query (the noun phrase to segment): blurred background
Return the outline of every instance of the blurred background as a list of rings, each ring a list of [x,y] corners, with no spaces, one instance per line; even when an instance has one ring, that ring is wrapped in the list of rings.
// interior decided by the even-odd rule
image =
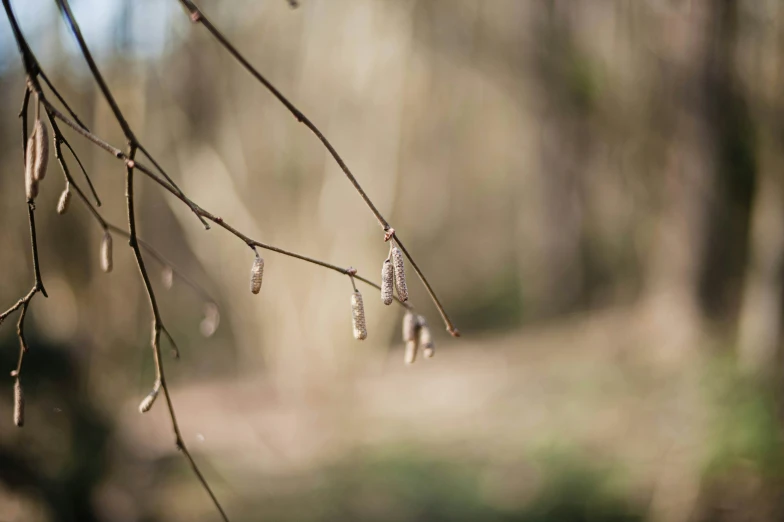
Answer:
[[[185,441],[233,521],[439,520],[540,521],[765,521],[784,519],[784,455],[781,406],[784,249],[784,3],[776,0],[305,0],[293,11],[285,0],[203,0],[199,5],[232,42],[328,136],[428,276],[464,337],[450,339],[420,283],[411,281],[411,299],[436,332],[437,357],[404,366],[399,307],[384,307],[371,287],[363,287],[370,337],[360,344],[351,337],[350,281],[336,273],[267,251],[262,294],[247,292],[252,253],[239,239],[216,227],[206,232],[184,205],[141,175],[136,180],[140,235],[169,261],[146,258],[165,321],[181,348],[181,360],[164,359]],[[0,402],[0,521],[215,521],[219,516],[176,448],[163,402],[142,417],[136,409],[154,380],[148,303],[126,239],[115,235],[115,269],[106,275],[99,268],[101,229],[78,199],[64,217],[54,212],[63,179],[54,161],[36,204],[42,273],[50,298],[34,298],[26,322],[30,351],[25,361],[26,426],[12,426],[12,379],[5,377]],[[388,251],[378,224],[319,141],[183,12],[176,0],[72,0],[72,7],[99,64],[136,133],[192,199],[256,239],[334,263],[376,280]],[[11,306],[32,285],[18,113],[24,86],[21,62],[5,14],[0,21],[0,307]],[[52,1],[12,0],[23,31],[51,79],[92,131],[120,147],[125,141]],[[65,131],[97,187],[106,220],[125,228],[123,167],[114,158]],[[18,353],[14,316],[0,331],[0,371],[11,372]],[[212,298],[221,318],[214,336],[203,337],[205,313]],[[177,277],[166,290],[167,265],[199,284],[199,292]],[[65,154],[74,176],[86,188],[75,161]]]

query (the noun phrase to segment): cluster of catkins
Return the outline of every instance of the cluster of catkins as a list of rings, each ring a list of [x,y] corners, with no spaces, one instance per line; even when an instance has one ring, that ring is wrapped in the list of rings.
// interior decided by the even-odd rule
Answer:
[[[46,177],[49,155],[48,129],[42,120],[38,118],[28,139],[26,146],[25,173],[25,189],[28,202],[33,202],[38,195],[40,182]],[[108,273],[113,269],[112,252],[112,235],[106,230],[103,237],[100,250],[100,262],[103,271]],[[58,201],[56,209],[58,214],[65,214],[69,207],[71,198],[70,183],[66,180],[66,185]]]
[[[381,300],[385,305],[389,305],[393,302],[395,289],[399,300],[402,304],[408,302],[408,293],[405,275],[404,258],[400,249],[396,246],[392,245],[388,256],[382,266]],[[423,348],[423,355],[428,358],[434,356],[434,345],[429,327],[423,316],[414,314],[408,309],[403,320],[403,338],[406,343],[405,362],[410,365],[416,358],[419,347]],[[356,286],[351,296],[352,324],[354,339],[363,340],[367,338],[367,328],[365,316],[363,298]],[[258,294],[261,290],[264,265],[264,261],[256,251],[256,256],[251,268],[250,281],[250,289],[253,294]]]
[[[402,303],[408,302],[408,294],[405,273],[403,254],[397,246],[392,245],[388,256],[382,265],[381,282],[381,300],[386,305],[390,305],[394,299],[394,291],[397,291],[398,300]],[[424,356],[428,358],[434,356],[434,345],[431,333],[424,317],[407,310],[403,320],[403,339],[406,343],[405,360],[406,364],[410,364],[415,361],[418,349],[422,346]],[[362,297],[356,288],[351,298],[354,337],[359,340],[365,339],[367,334]]]

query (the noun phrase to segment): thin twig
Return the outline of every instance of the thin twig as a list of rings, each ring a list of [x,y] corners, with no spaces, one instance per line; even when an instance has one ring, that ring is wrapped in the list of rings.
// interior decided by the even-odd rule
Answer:
[[[88,174],[79,157],[74,150],[68,141],[61,135],[62,141],[70,151],[74,158],[77,162],[88,184],[88,185],[98,207],[102,206],[100,199]]]
[[[36,208],[31,200],[27,202],[34,277],[34,283],[30,291],[7,310],[0,315],[0,324],[13,312],[21,308],[20,316],[17,325],[17,334],[20,344],[20,351],[16,369],[12,372],[12,376],[18,378],[20,374],[24,355],[28,349],[24,331],[24,321],[29,304],[36,293],[40,292],[44,297],[48,297],[41,277],[38,253],[37,238],[34,213]],[[28,111],[30,96],[30,90],[26,87],[20,114],[22,126],[22,146],[23,164],[26,159],[28,116]]]
[[[129,244],[133,250],[137,263],[148,297],[153,316],[153,329],[152,344],[156,374],[156,383],[160,383],[166,399],[169,414],[177,448],[181,450],[189,462],[195,474],[225,521],[228,522],[228,518],[219,502],[198,467],[190,453],[181,435],[165,376],[160,347],[160,332],[164,329],[157,302],[138,243],[137,237],[134,204],[133,175],[134,171],[133,160],[135,156],[137,147],[131,143],[128,155],[130,161],[126,169],[126,196],[128,220]]]
[[[425,286],[429,295],[439,312],[450,334],[456,337],[460,336],[459,330],[455,327],[426,277],[407,250],[400,241],[395,231],[382,215],[362,188],[356,178],[331,143],[312,121],[308,118],[248,61],[211,22],[191,0],[178,0],[189,13],[192,22],[201,24],[225,49],[232,56],[260,83],[292,113],[295,118],[306,126],[322,143],[329,152],[376,218],[385,233],[385,241],[394,238],[401,250],[408,259],[418,276]]]

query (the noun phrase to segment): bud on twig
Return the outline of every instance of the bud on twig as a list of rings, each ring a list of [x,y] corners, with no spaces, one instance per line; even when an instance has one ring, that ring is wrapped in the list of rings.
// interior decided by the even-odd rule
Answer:
[[[394,268],[394,277],[399,299],[403,302],[408,301],[408,295],[406,282],[405,278],[404,261],[402,252],[394,245],[391,250],[391,255]]]
[[[22,427],[24,424],[24,395],[19,377],[15,380],[14,389],[14,424],[18,427]]]
[[[48,163],[49,149],[47,128],[41,119],[37,119],[31,137],[35,143],[33,171],[34,179],[39,182],[43,180],[46,174]]]
[[[367,334],[362,294],[357,290],[355,290],[351,298],[352,312],[353,334],[356,340],[366,340]]]
[[[393,300],[394,270],[393,266],[390,259],[386,259],[383,264],[382,269],[381,298],[384,305],[390,305]]]
[[[432,339],[432,333],[424,317],[420,315],[417,317],[418,343],[423,349],[423,355],[427,358],[433,357],[435,345]]]
[[[256,258],[252,266],[251,273],[250,285],[250,289],[253,294],[259,294],[262,284],[263,273],[264,267],[264,260],[256,253]]]
[[[57,209],[57,213],[62,215],[66,213],[68,209],[71,197],[70,188],[70,184],[66,184],[66,188],[64,189],[58,202]]]
[[[139,406],[139,413],[145,413],[149,411],[157,398],[159,391],[160,385],[158,381],[153,389],[142,401]]]
[[[105,231],[102,241],[100,254],[101,264],[102,270],[107,273],[111,272],[113,267],[112,238],[111,234],[107,231]]]

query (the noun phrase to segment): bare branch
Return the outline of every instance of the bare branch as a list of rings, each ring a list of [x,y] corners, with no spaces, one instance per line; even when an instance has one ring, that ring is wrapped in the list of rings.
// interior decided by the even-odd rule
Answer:
[[[201,24],[226,50],[233,57],[261,84],[291,112],[296,119],[307,127],[324,145],[373,214],[385,232],[385,242],[393,237],[403,253],[407,257],[418,276],[425,286],[430,297],[441,315],[449,333],[456,337],[460,336],[459,330],[455,327],[427,279],[414,260],[397,236],[394,230],[382,215],[362,188],[356,178],[331,143],[312,121],[308,118],[250,63],[211,22],[191,0],[178,0],[183,7],[189,12],[192,22]]]

